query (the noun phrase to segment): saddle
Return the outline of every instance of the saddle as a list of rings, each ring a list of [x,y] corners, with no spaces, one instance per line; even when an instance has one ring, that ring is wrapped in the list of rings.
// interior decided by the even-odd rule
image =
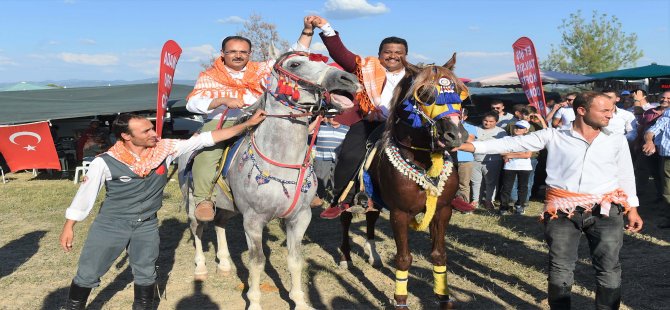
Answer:
[[[373,159],[381,145],[381,140],[377,140],[376,142],[368,141],[366,149],[366,154],[363,161],[360,165],[354,178],[350,181],[340,197],[339,197],[338,202],[342,201],[352,189],[357,179],[359,183],[359,187],[358,191],[354,196],[353,203],[350,207],[350,212],[355,213],[363,213],[372,209],[379,210],[379,207],[386,208],[386,207],[381,198],[375,190],[370,176],[368,172],[369,167]]]

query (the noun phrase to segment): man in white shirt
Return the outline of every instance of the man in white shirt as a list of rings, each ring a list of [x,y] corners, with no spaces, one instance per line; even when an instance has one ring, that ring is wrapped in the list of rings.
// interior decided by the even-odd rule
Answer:
[[[200,131],[204,132],[213,130],[218,127],[225,128],[233,125],[242,112],[237,109],[254,104],[263,92],[263,81],[270,74],[274,59],[263,62],[250,62],[252,48],[250,39],[239,36],[228,36],[222,42],[221,56],[215,60],[211,67],[200,74],[193,91],[189,94],[186,107],[192,113],[207,114],[207,120]],[[223,153],[223,146],[215,145],[204,149],[194,158],[193,167],[193,196],[196,203],[195,216],[199,221],[213,221],[215,210],[211,190],[215,180],[216,169]],[[304,20],[304,28],[297,42],[293,45],[292,50],[307,51],[314,33],[312,23],[316,16],[306,16]]]
[[[406,40],[396,37],[387,37],[380,43],[377,56],[363,57],[356,55],[347,49],[342,42],[339,35],[325,18],[320,17],[315,20],[314,26],[321,29],[320,37],[334,61],[346,71],[357,74],[363,90],[359,92],[355,101],[358,111],[353,122],[342,143],[337,163],[334,172],[334,185],[333,189],[334,199],[329,207],[319,215],[326,219],[333,219],[338,217],[353,205],[355,192],[347,189],[349,183],[353,178],[366,153],[366,143],[378,140],[383,132],[384,122],[388,115],[394,91],[402,79],[408,77],[412,72],[405,70],[404,60],[408,51],[408,45]],[[358,188],[357,185],[350,188]]]
[[[128,252],[129,262],[133,272],[135,297],[132,309],[153,309],[156,274],[155,264],[159,253],[159,240],[157,212],[162,206],[163,190],[168,181],[168,167],[173,160],[182,154],[226,140],[261,122],[265,117],[265,112],[259,111],[244,123],[227,128],[203,133],[188,140],[161,139],[157,136],[152,123],[147,119],[138,115],[120,114],[111,127],[118,140],[107,152],[98,156],[91,162],[83,182],[66,213],[66,220],[60,238],[60,246],[67,252],[72,251],[75,224],[87,217],[94,205],[100,188],[105,184],[106,194],[99,212],[90,228],[80,256],[77,273],[71,284],[65,309],[84,309],[91,289],[98,286],[101,278],[108,270],[124,249]]]
[[[575,113],[573,109],[573,103],[578,93],[570,93],[566,95],[565,104],[554,105],[555,109],[559,109],[553,114],[552,127],[555,128],[568,129],[572,127],[572,123],[575,119]]]
[[[623,229],[638,233],[644,224],[637,211],[638,201],[631,157],[626,139],[605,129],[614,112],[614,102],[603,93],[587,92],[576,96],[574,102],[575,120],[570,128],[541,130],[527,135],[480,142],[466,143],[458,150],[489,154],[532,151],[538,151],[544,148],[548,151],[546,183],[548,187],[543,217],[550,258],[548,299],[551,309],[569,309],[571,302],[571,287],[574,282],[574,271],[581,234],[587,235],[597,282],[595,303],[597,309],[618,309],[621,295],[621,265],[619,261],[619,253],[623,243]],[[624,226],[623,214],[627,215],[628,224]]]
[[[636,129],[637,127],[637,121],[633,113],[624,109],[618,108],[617,105],[621,98],[617,94],[617,92],[613,89],[604,89],[602,92],[614,101],[615,106],[614,108],[615,110],[611,119],[606,129],[616,134],[621,134],[626,136],[627,140],[631,141],[635,140],[637,133]]]

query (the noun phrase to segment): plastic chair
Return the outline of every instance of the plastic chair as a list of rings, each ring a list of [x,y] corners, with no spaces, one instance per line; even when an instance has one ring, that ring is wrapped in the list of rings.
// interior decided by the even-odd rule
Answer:
[[[81,171],[81,175],[84,176],[86,173],[91,162],[89,161],[83,161],[81,166],[76,167],[75,172],[75,176],[73,182],[75,184],[77,184],[79,181],[79,175]]]

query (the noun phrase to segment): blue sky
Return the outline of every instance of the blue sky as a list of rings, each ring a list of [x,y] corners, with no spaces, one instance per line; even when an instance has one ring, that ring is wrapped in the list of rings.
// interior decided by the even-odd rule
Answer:
[[[242,29],[241,21],[256,13],[265,21],[275,24],[282,38],[294,43],[302,27],[302,18],[310,13],[325,16],[340,33],[345,45],[360,55],[376,55],[379,42],[385,37],[395,35],[409,40],[409,61],[444,63],[454,51],[458,53],[456,74],[462,77],[475,78],[513,71],[512,43],[521,36],[529,36],[534,42],[541,62],[551,50],[551,44],[559,45],[562,33],[557,29],[562,20],[579,9],[588,21],[593,10],[618,17],[625,32],[638,34],[638,47],[646,54],[636,65],[659,64],[670,65],[670,2],[665,0],[607,1],[505,1],[398,1],[380,0],[246,1],[100,0],[2,0],[0,11],[0,83],[31,81],[77,79],[92,80],[135,80],[157,77],[160,48],[168,38],[177,41],[184,50],[178,64],[175,79],[194,80],[211,55],[219,53],[221,39]],[[315,35],[312,47],[318,51],[324,51],[319,38]]]

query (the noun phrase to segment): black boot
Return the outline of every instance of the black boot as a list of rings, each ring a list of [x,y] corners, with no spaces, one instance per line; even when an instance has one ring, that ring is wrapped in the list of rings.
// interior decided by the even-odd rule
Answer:
[[[598,286],[596,289],[596,294],[595,301],[597,310],[614,310],[619,309],[620,304],[621,300],[621,288],[609,288]]]
[[[154,300],[156,285],[152,284],[147,286],[143,286],[135,284],[134,287],[134,301],[132,309],[135,310],[154,310]]]
[[[549,284],[548,291],[548,302],[551,310],[556,310],[571,309],[571,286],[565,285],[558,286],[558,285]]]
[[[86,303],[88,298],[91,291],[91,288],[80,287],[73,282],[72,281],[69,291],[68,299],[64,308],[61,309],[66,310],[81,310],[85,309]]]

